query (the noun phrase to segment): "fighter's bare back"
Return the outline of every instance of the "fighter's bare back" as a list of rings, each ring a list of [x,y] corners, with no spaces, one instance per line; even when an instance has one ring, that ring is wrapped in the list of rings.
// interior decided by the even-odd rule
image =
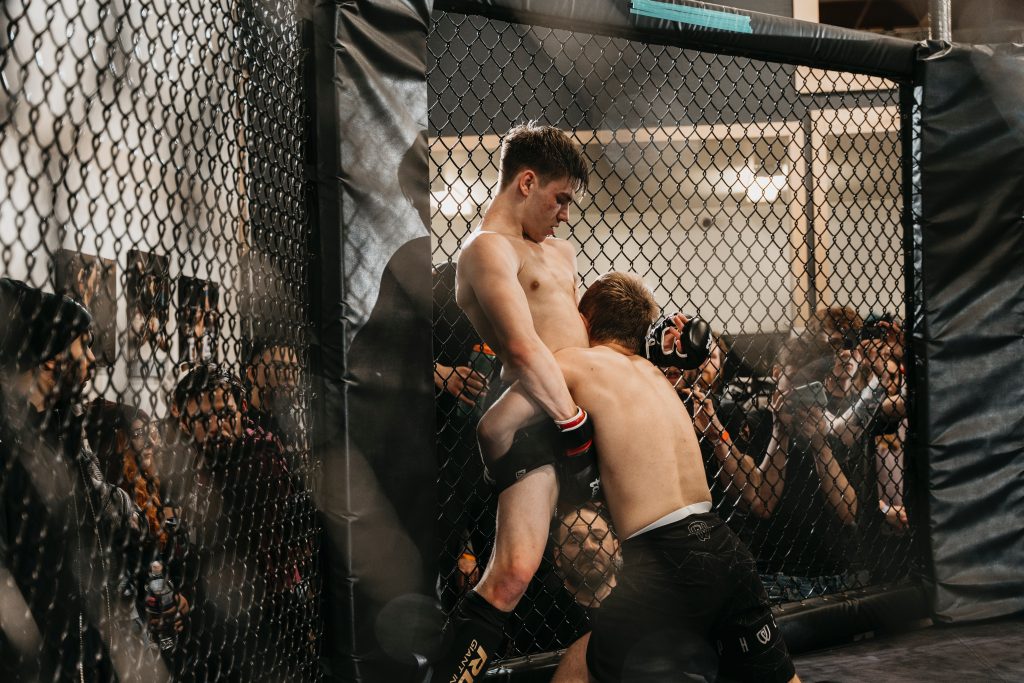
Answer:
[[[667,514],[688,505],[711,500],[698,442],[689,415],[662,373],[643,357],[616,350],[606,344],[586,349],[565,349],[556,355],[574,399],[594,417],[596,446],[602,474],[602,486],[618,535],[625,538]]]

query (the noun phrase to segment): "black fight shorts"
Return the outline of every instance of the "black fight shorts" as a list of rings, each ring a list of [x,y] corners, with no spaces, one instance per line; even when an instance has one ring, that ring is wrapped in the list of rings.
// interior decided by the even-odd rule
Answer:
[[[790,681],[795,671],[787,649],[771,613],[769,600],[756,572],[754,559],[747,548],[715,514],[698,514],[628,539],[622,545],[623,570],[617,575],[617,585],[596,614],[586,657],[591,675],[600,683],[663,683],[683,681],[747,681],[765,683]]]
[[[512,446],[506,454],[493,463],[484,463],[487,479],[493,484],[496,496],[532,471],[546,465],[554,465],[560,445],[558,428],[549,420],[545,421],[517,432]]]

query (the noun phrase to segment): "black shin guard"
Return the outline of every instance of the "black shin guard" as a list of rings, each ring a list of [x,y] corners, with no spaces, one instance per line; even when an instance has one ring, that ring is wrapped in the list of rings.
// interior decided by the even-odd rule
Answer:
[[[470,591],[452,615],[446,629],[443,653],[435,665],[431,683],[475,683],[482,681],[487,667],[493,664],[503,639],[503,628],[510,615],[494,607],[475,591]]]

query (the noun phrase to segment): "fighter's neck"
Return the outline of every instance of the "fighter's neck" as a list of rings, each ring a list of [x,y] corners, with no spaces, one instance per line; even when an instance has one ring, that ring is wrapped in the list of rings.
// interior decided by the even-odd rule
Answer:
[[[516,207],[511,200],[502,193],[494,198],[491,204],[484,213],[480,226],[480,229],[513,237],[526,237],[522,219]]]
[[[591,346],[594,347],[600,346],[605,347],[615,352],[625,356],[632,356],[637,355],[635,351],[618,342],[610,341],[595,341],[591,340]]]

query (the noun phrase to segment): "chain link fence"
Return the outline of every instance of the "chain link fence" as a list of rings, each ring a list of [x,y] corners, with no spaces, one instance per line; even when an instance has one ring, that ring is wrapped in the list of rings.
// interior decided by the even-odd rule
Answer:
[[[457,368],[491,369],[481,343],[453,300],[454,265],[461,242],[479,221],[497,186],[500,136],[515,124],[533,120],[571,130],[591,163],[591,182],[565,235],[576,248],[584,286],[611,269],[642,275],[665,312],[699,313],[716,330],[715,354],[698,372],[669,374],[698,431],[716,510],[754,551],[769,596],[777,604],[905,579],[914,571],[913,520],[907,513],[906,415],[903,187],[900,89],[896,82],[870,77],[437,12],[428,39],[428,69],[435,319],[434,323],[441,502],[439,521],[442,602],[449,607],[480,578],[493,538],[495,500],[484,482],[475,443],[475,423],[491,396],[470,406]],[[509,657],[565,648],[588,627],[589,611],[613,590],[619,547],[603,509],[557,510],[546,559],[509,628]]]
[[[293,2],[272,0],[51,2],[18,0],[0,3],[0,416],[0,678],[7,680],[315,680],[320,627],[317,524],[309,497],[314,463],[309,448],[307,181],[303,164],[306,116],[300,69],[303,56]]]

